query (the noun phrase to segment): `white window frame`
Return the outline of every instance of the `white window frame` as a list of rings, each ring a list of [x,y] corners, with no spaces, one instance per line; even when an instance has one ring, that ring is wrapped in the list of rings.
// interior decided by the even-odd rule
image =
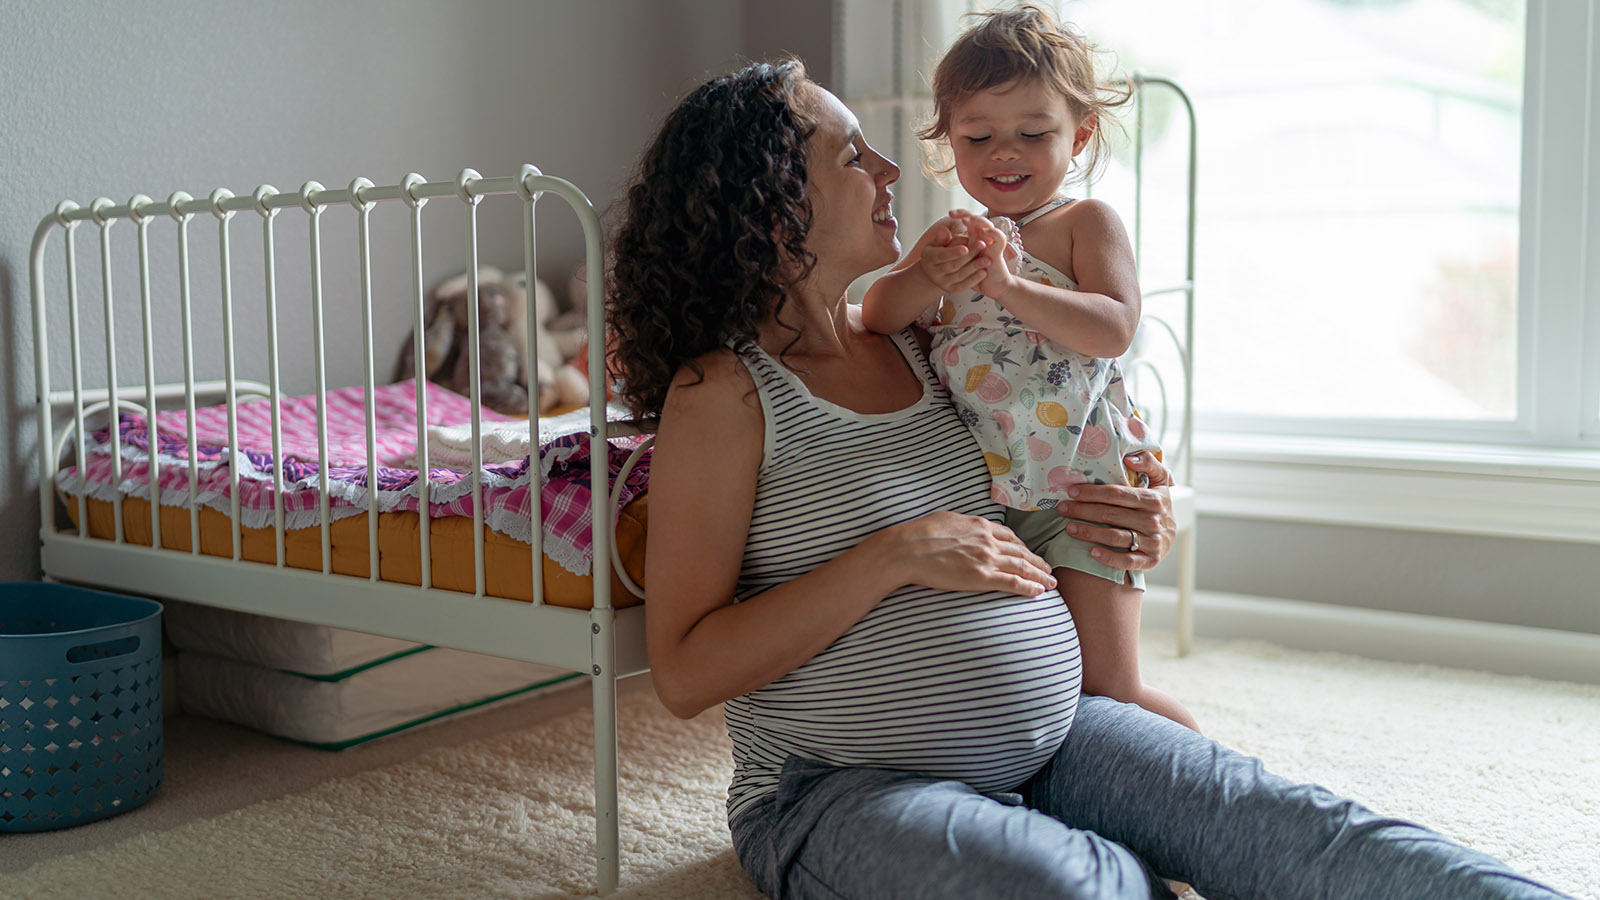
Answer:
[[[1600,75],[1600,0],[1528,0],[1525,58],[1518,323],[1518,417],[1503,423],[1408,423],[1406,439],[1386,440],[1339,437],[1371,428],[1371,422],[1198,418],[1196,476],[1202,512],[1214,515],[1591,542],[1600,542],[1600,162],[1600,97],[1594,87]]]
[[[1523,371],[1531,375],[1519,388],[1519,409],[1530,411],[1526,425],[1534,443],[1551,446],[1580,445],[1600,449],[1600,161],[1600,96],[1595,87],[1600,75],[1600,0],[1533,0],[1529,3],[1524,145],[1523,195],[1526,199],[1522,227],[1520,296],[1532,299],[1521,309],[1519,359],[1532,359]],[[1570,173],[1570,177],[1544,177],[1546,173]]]
[[[1527,0],[1518,297],[1518,417],[1511,422],[1408,422],[1404,439],[1380,439],[1372,421],[1201,415],[1197,420],[1194,480],[1202,515],[1384,527],[1600,543],[1600,109],[1600,0]],[[916,67],[941,53],[954,18],[977,4],[960,0],[837,0],[835,79],[847,101],[875,109],[915,110],[928,101],[927,83]],[[863,117],[866,133],[907,169],[898,206],[907,242],[927,212],[949,202],[935,185],[910,184],[921,155],[905,126],[897,134]],[[1196,287],[1202,318],[1206,285]]]

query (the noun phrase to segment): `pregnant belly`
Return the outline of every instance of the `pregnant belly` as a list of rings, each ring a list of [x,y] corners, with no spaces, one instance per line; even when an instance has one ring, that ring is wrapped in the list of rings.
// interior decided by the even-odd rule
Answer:
[[[779,681],[749,696],[753,718],[764,738],[785,751],[840,765],[865,765],[908,770],[961,779],[985,791],[1012,787],[1053,753],[1070,728],[1082,677],[1073,623],[1058,595],[1052,592],[1034,599],[993,595],[950,604],[935,597],[892,597],[817,657]]]

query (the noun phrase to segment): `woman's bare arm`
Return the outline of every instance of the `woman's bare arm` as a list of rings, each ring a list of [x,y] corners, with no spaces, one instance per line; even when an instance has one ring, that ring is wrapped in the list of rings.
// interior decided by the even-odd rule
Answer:
[[[732,353],[705,357],[706,379],[696,384],[692,374],[681,374],[669,392],[651,462],[651,513],[646,562],[648,648],[656,691],[669,710],[686,717],[775,681],[822,651],[892,591],[911,582],[947,589],[1000,590],[1031,596],[1054,585],[1048,566],[1004,527],[977,517],[941,511],[883,530],[798,579],[735,605],[733,599],[748,535],[763,444],[763,416],[748,372]]]
[[[862,302],[863,323],[869,328],[880,333],[895,333],[909,325],[943,296],[973,288],[981,279],[990,262],[983,254],[984,245],[970,246],[964,233],[956,233],[953,216],[946,216],[930,226],[906,255],[867,289]]]

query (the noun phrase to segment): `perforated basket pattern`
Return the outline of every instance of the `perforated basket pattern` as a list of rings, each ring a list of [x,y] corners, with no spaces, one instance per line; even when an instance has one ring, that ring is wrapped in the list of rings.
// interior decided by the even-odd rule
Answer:
[[[81,824],[132,809],[150,799],[162,782],[162,678],[159,604],[154,601],[56,584],[0,584],[0,832],[40,831]]]

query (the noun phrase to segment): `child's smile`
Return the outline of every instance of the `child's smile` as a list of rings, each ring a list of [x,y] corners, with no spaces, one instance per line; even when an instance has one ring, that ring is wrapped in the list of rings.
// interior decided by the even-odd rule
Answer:
[[[958,178],[971,196],[987,206],[990,213],[1017,216],[1040,206],[1056,196],[1071,169],[1073,157],[1083,148],[1089,128],[1071,110],[1065,97],[1035,78],[977,92],[954,105],[950,138]]]
[[[987,177],[987,181],[998,191],[1007,192],[1021,190],[1031,176],[1021,174],[1004,174]]]

